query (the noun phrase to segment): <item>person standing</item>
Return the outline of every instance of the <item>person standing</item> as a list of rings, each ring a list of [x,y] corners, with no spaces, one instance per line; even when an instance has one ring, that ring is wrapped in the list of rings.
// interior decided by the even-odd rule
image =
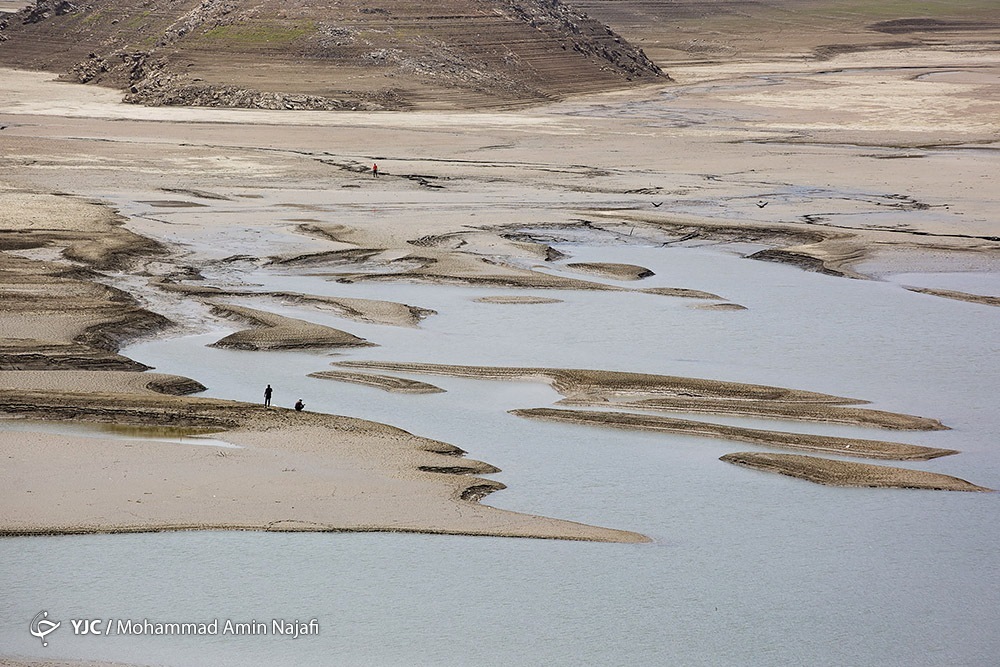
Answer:
[[[264,391],[264,403],[265,407],[269,407],[271,403],[271,399],[273,391],[271,385],[268,384]]]
[[[377,163],[373,163],[372,168],[372,173],[374,178],[378,178],[378,167]]]

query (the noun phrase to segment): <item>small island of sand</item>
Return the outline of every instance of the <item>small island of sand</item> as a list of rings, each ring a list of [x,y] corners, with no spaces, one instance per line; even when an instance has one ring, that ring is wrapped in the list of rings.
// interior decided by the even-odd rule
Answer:
[[[611,279],[635,281],[655,275],[653,271],[647,268],[631,264],[590,262],[575,262],[566,264],[567,267],[584,273],[588,273]]]
[[[789,476],[829,486],[893,488],[982,492],[993,491],[952,476],[924,471],[790,454],[740,452],[724,455],[720,460],[736,465]]]
[[[389,392],[398,393],[422,394],[431,393],[441,393],[446,391],[433,385],[415,380],[384,375],[342,371],[320,371],[308,374],[309,377],[352,383],[375,387]]]

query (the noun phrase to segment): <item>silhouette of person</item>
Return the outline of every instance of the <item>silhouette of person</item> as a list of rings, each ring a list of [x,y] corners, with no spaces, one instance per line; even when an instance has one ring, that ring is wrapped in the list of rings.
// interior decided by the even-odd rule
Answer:
[[[304,404],[301,398],[295,403],[294,408],[297,411],[302,411],[304,408]]]
[[[264,403],[265,407],[269,407],[271,403],[271,399],[273,391],[271,386],[268,384],[264,391]]]
[[[376,162],[372,167],[372,171],[373,177],[377,178],[378,176],[378,166]]]

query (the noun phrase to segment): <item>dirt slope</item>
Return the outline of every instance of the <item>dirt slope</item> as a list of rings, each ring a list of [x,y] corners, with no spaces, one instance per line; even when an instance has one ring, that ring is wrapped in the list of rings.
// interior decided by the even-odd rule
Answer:
[[[705,62],[797,56],[823,58],[846,51],[952,44],[975,44],[983,48],[995,48],[1000,38],[1000,6],[996,0],[898,0],[878,2],[871,0],[574,0],[574,6],[612,27],[662,66],[675,62]]]
[[[669,78],[641,52],[605,26],[558,0],[440,0],[430,3],[407,0],[91,0],[40,0],[0,21],[0,65],[63,72],[69,79],[124,88],[128,101],[154,105],[170,104],[272,108],[371,109],[500,107],[531,103],[575,93],[596,91]]]

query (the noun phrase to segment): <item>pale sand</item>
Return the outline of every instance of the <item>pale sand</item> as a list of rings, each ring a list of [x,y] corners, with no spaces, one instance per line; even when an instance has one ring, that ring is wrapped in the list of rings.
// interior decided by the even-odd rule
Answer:
[[[1000,297],[974,294],[951,290],[924,288],[907,287],[910,291],[974,303],[995,306],[1000,306]]]
[[[8,415],[127,424],[183,425],[220,428],[213,437],[238,445],[239,449],[137,440],[116,440],[0,430],[0,453],[7,462],[0,474],[5,510],[0,533],[7,535],[205,529],[416,532],[635,542],[647,540],[642,535],[494,509],[475,501],[504,485],[468,475],[496,473],[496,467],[461,457],[459,448],[375,422],[224,401],[160,396],[148,392],[124,394],[17,390],[0,390],[0,410]],[[112,385],[122,378],[106,377],[105,384]]]
[[[383,370],[405,373],[431,374],[494,380],[536,380],[546,382],[565,397],[589,399],[619,397],[649,398],[682,396],[709,399],[723,398],[749,400],[839,404],[864,403],[860,400],[801,390],[753,384],[674,376],[602,370],[523,367],[502,367],[468,366],[410,362],[364,361],[341,361],[334,364],[341,367]]]
[[[239,320],[248,321],[258,326],[231,334],[211,344],[215,347],[221,347],[246,350],[263,350],[371,346],[368,341],[338,329],[247,307],[231,305],[215,304],[211,310],[215,314],[224,317],[232,316]]]
[[[530,418],[614,428],[666,432],[728,440],[733,440],[786,449],[802,450],[867,458],[898,460],[926,460],[959,453],[954,450],[933,448],[894,442],[763,430],[652,415],[616,412],[573,410],[544,408],[510,410],[510,414]]]
[[[823,459],[802,455],[744,452],[723,455],[720,460],[737,465],[794,477],[829,486],[893,488],[987,492],[993,491],[956,477],[935,473],[887,466]]]
[[[133,295],[94,281],[93,269],[118,269],[126,266],[136,256],[162,253],[160,245],[120,228],[121,219],[107,208],[75,197],[0,190],[0,270],[0,369],[103,369],[142,370],[147,367],[117,354],[119,340],[168,327],[167,319],[140,307]],[[70,264],[67,260],[86,263],[90,268]],[[40,255],[40,259],[27,258],[24,253]]]
[[[73,370],[16,371],[0,371],[0,391],[9,391],[12,395],[18,391],[40,393],[57,392],[89,393],[98,394],[110,391],[120,394],[132,394],[148,398],[156,398],[165,394],[172,395],[184,395],[204,390],[203,386],[191,379],[174,375],[152,372],[106,371],[94,371],[82,372]],[[173,389],[164,392],[164,387]]]
[[[510,295],[512,296],[490,296],[477,298],[473,300],[480,303],[501,304],[505,304],[509,305],[516,304],[544,304],[559,303],[564,302],[559,299],[540,297]]]
[[[170,292],[176,292],[196,297],[203,297],[207,302],[213,297],[226,297],[230,296],[270,298],[279,300],[284,303],[310,306],[325,310],[332,310],[342,317],[368,323],[407,327],[417,327],[420,321],[437,313],[433,310],[396,302],[371,299],[311,295],[294,292],[270,291],[261,292],[233,289],[224,289],[208,285],[189,284],[168,279],[158,279],[150,282],[157,288]]]
[[[308,377],[320,378],[369,386],[395,393],[410,393],[414,394],[441,393],[445,390],[430,384],[414,380],[382,375],[341,371],[320,371],[308,374]]]
[[[698,290],[679,288],[672,288],[659,287],[655,288],[645,288],[639,291],[646,293],[685,298],[704,299],[721,299],[722,297],[711,293]]]
[[[746,306],[734,303],[719,303],[715,304],[697,304],[689,306],[689,307],[701,310],[726,311],[740,311],[747,310]]]
[[[390,301],[357,298],[317,296],[286,292],[271,292],[266,295],[295,303],[317,306],[321,308],[331,308],[344,317],[368,323],[408,327],[417,327],[420,321],[437,313],[434,310]]]
[[[939,421],[930,418],[878,410],[847,407],[822,403],[713,399],[709,400],[683,397],[660,398],[617,401],[602,399],[565,398],[558,404],[600,407],[612,407],[633,410],[646,410],[681,413],[696,413],[730,415],[740,415],[762,418],[839,423],[896,430],[943,430],[948,428]]]
[[[566,398],[559,402],[565,404],[695,413],[726,414],[807,421],[825,421],[902,430],[941,430],[947,428],[935,419],[884,411],[841,407],[846,404],[859,404],[865,401],[794,389],[674,376],[577,369],[462,366],[403,362],[341,361],[333,365],[354,368],[366,368],[423,374],[435,374],[493,380],[536,380],[546,382]]]
[[[639,280],[654,275],[654,272],[647,268],[635,265],[616,263],[582,262],[567,263],[566,266],[577,271],[598,275],[603,277],[621,280]]]

